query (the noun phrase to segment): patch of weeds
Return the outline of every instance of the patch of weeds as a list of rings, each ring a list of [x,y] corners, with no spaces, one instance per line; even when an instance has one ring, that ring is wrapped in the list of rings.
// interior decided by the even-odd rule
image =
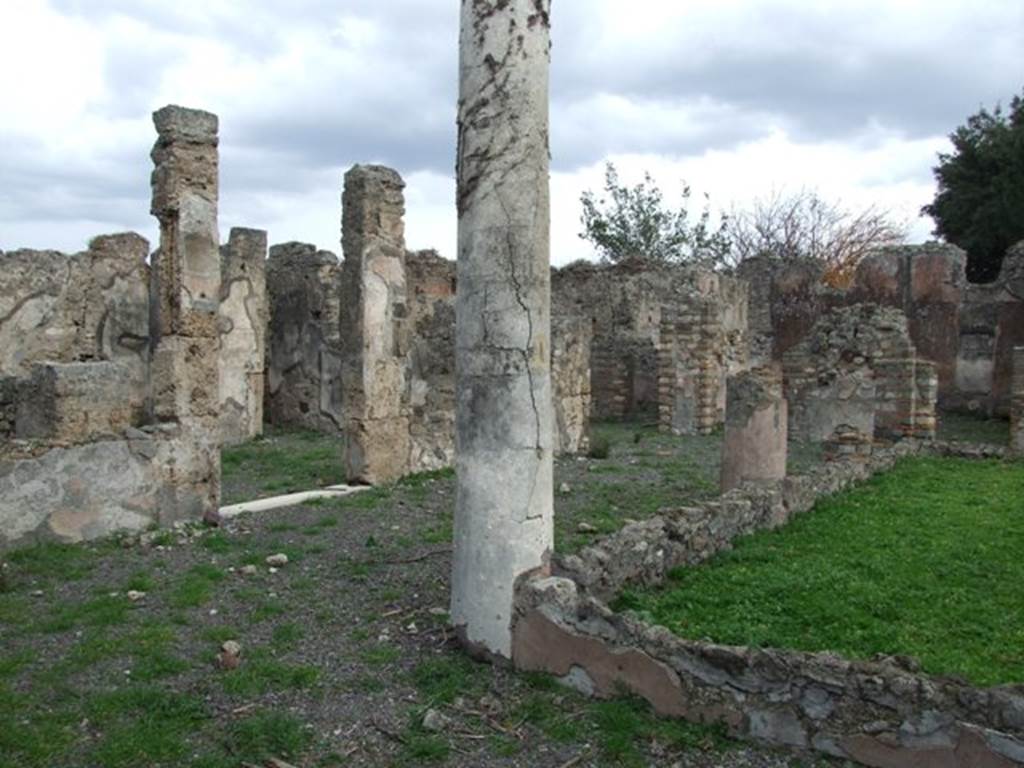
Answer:
[[[89,697],[85,709],[91,724],[100,734],[98,742],[90,752],[88,763],[113,768],[124,766],[151,765],[179,760],[188,754],[188,738],[208,716],[200,698],[172,692],[149,686],[131,686],[110,693],[96,694]]]
[[[294,759],[305,751],[311,740],[311,734],[298,719],[292,716],[276,712],[261,712],[234,723],[229,729],[226,747],[235,760],[234,764],[247,762],[258,764],[270,758]]]
[[[340,523],[340,519],[335,515],[325,515],[314,523],[314,527],[322,529],[327,529],[336,528]]]
[[[90,573],[97,561],[92,552],[79,545],[47,542],[9,552],[4,558],[15,568],[15,576],[22,574],[37,577],[59,579],[63,581],[72,580],[79,580]]]
[[[310,665],[296,665],[284,663],[270,657],[265,651],[254,650],[243,656],[242,664],[236,669],[224,672],[222,679],[224,690],[229,694],[239,696],[252,696],[280,690],[309,688],[319,679],[319,669]]]
[[[446,704],[451,703],[459,695],[473,695],[485,685],[489,675],[482,674],[482,666],[461,655],[453,655],[426,661],[416,665],[411,674],[412,682],[422,695],[426,697],[431,704],[441,703]]]
[[[368,490],[358,492],[333,500],[332,507],[341,510],[358,510],[362,511],[374,509],[379,504],[391,497],[392,489],[387,487],[375,487]]]
[[[135,660],[132,672],[133,679],[140,682],[147,682],[180,674],[189,668],[189,664],[184,660],[172,654],[169,649],[177,646],[178,635],[169,625],[154,623],[136,630],[130,637],[128,646]]]
[[[34,626],[34,631],[45,634],[51,634],[69,631],[79,624],[92,627],[110,627],[125,623],[132,607],[131,603],[122,595],[106,595],[83,602],[76,603],[68,602],[54,608],[49,616]]]
[[[274,523],[268,526],[267,531],[273,533],[279,533],[292,532],[297,530],[297,526],[293,524],[285,522],[280,522],[278,523]]]
[[[409,729],[403,736],[403,756],[414,764],[431,763],[439,763],[448,759],[451,750],[447,740],[436,735],[427,733],[420,730]]]
[[[386,685],[381,679],[367,675],[361,675],[349,679],[345,684],[346,689],[350,690],[356,693],[369,694],[378,693],[386,689]]]
[[[217,531],[205,536],[201,539],[201,546],[212,553],[219,554],[226,554],[232,551],[237,545],[237,541],[220,531]]]
[[[499,756],[509,758],[516,756],[522,749],[520,742],[507,736],[500,734],[493,734],[488,741],[491,749]]]
[[[225,576],[223,572],[214,566],[206,564],[201,564],[192,567],[186,575],[175,585],[169,597],[169,604],[175,608],[192,608],[202,606],[212,599],[215,588],[218,583],[224,580]]]
[[[30,622],[33,610],[28,599],[20,595],[11,593],[12,594],[0,594],[0,625],[25,626]]]
[[[660,718],[654,714],[646,702],[631,697],[590,703],[587,707],[587,716],[595,727],[595,736],[603,757],[618,766],[646,766],[647,760],[641,746],[655,741],[673,750],[689,750],[698,749],[706,751],[719,749],[727,743],[722,728],[694,725],[681,720]]]
[[[294,648],[304,635],[304,630],[298,625],[294,623],[286,623],[275,626],[272,632],[271,643],[275,648],[282,650],[288,650]]]
[[[451,518],[446,520],[424,530],[421,534],[421,540],[427,544],[439,544],[448,543],[453,540],[453,524]]]
[[[556,704],[555,697],[548,691],[529,693],[518,703],[514,710],[515,719],[528,723],[544,733],[548,737],[555,741],[562,743],[568,743],[573,741],[578,737],[579,727],[574,718],[566,713],[563,707]]]
[[[22,768],[48,768],[60,764],[66,749],[75,740],[76,713],[69,715],[65,710],[48,708],[44,711],[39,710],[32,698],[12,692],[4,685],[0,685],[0,756],[7,760],[5,764]]]
[[[353,580],[362,582],[368,580],[373,570],[373,565],[362,561],[349,559],[339,560],[339,567],[345,576]]]
[[[125,592],[129,591],[152,592],[156,587],[156,583],[151,574],[145,571],[138,571],[130,577],[125,586]]]
[[[400,649],[394,646],[384,645],[380,645],[366,649],[360,654],[360,658],[364,663],[375,666],[380,666],[393,663],[397,661],[402,657],[402,653]]]
[[[444,468],[437,470],[417,473],[404,477],[398,481],[397,486],[405,488],[410,488],[421,487],[425,485],[434,483],[441,480],[455,479],[455,472],[454,468]]]
[[[237,640],[241,635],[236,628],[229,626],[220,626],[216,627],[210,627],[203,630],[202,635],[204,639],[216,644],[219,646],[229,640]]]
[[[284,615],[288,610],[288,606],[283,600],[276,598],[267,598],[254,607],[250,614],[250,618],[254,623],[258,623],[274,617]]]

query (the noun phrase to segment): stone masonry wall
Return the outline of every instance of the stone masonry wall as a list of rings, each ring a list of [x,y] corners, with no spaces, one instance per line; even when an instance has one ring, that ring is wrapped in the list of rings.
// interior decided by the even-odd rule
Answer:
[[[956,369],[957,396],[951,405],[963,409],[1002,416],[1009,414],[1011,398],[1013,350],[1024,343],[1024,241],[1007,250],[998,280],[991,283],[967,286],[960,316],[961,347]]]
[[[89,360],[109,360],[121,362],[131,370],[140,390],[144,389],[149,356],[149,290],[148,243],[133,232],[94,238],[86,251],[69,256],[58,252],[23,250],[0,253],[0,375],[23,377],[29,374],[33,363],[45,361],[70,362]]]
[[[341,434],[343,427],[343,397],[341,383],[342,342],[341,333],[342,269],[334,253],[318,250],[312,244],[286,243],[270,247],[266,278],[269,309],[264,412],[268,423],[278,426],[298,427],[331,434]]]
[[[409,337],[408,371],[406,377],[409,414],[410,448],[407,471],[427,471],[451,466],[454,462],[455,422],[455,311],[456,265],[432,251],[408,252],[405,260]]]
[[[956,456],[957,446],[907,441],[880,450],[863,461],[842,461],[819,465],[808,473],[767,485],[744,485],[713,501],[663,512],[651,520],[632,524],[595,545],[555,563],[556,576],[527,583],[520,591],[513,660],[519,669],[548,672],[590,696],[613,697],[624,691],[646,698],[660,714],[707,723],[721,723],[736,735],[775,745],[811,750],[881,768],[898,768],[913,765],[959,768],[996,768],[1024,764],[1024,689],[1012,686],[979,689],[959,681],[922,676],[913,660],[896,657],[855,663],[833,654],[733,647],[680,638],[661,627],[649,626],[630,614],[615,614],[604,603],[628,584],[659,585],[675,567],[698,564],[730,546],[736,536],[779,525],[813,507],[817,500],[889,468],[899,459],[921,451]],[[986,449],[970,455],[1003,456],[999,449]]]
[[[218,160],[216,115],[170,106],[153,114],[158,137],[153,153],[153,211],[161,225],[161,247],[147,268],[148,242],[134,233],[94,238],[86,252],[69,257],[52,252],[0,253],[0,338],[4,355],[0,378],[0,536],[0,549],[25,538],[78,541],[180,520],[215,517],[219,501],[220,397],[219,315],[221,267],[217,233]]]
[[[891,440],[917,436],[933,436],[935,426],[935,366],[922,365],[910,338],[906,319],[900,311],[869,303],[830,311],[822,317],[802,342],[791,348],[783,357],[784,383],[789,409],[789,430],[791,438],[816,441],[828,441],[838,429],[855,431],[864,436]]]
[[[266,283],[267,233],[260,230],[232,228],[228,244],[221,247],[220,344],[219,352],[220,374],[220,408],[221,436],[225,444],[241,443],[261,435],[263,430],[265,342],[268,322],[268,313]]]
[[[709,381],[706,401],[697,405],[697,390],[679,382],[685,393],[671,407],[694,413],[701,407],[719,424],[724,416],[725,374],[741,370],[748,366],[747,322],[747,287],[746,282],[691,268],[634,260],[611,265],[580,263],[552,272],[552,316],[589,318],[592,328],[591,366],[592,414],[597,419],[638,418],[648,414],[652,419],[664,419],[666,349],[673,349],[674,339],[663,340],[662,333],[676,334],[677,324],[697,313],[704,312],[702,333],[706,350],[702,357],[705,373]],[[695,428],[695,419],[681,419]],[[682,343],[675,345],[683,355]]]
[[[999,279],[987,285],[968,284],[965,273],[966,255],[954,246],[932,243],[884,249],[861,262],[849,287],[841,290],[825,284],[822,268],[811,264],[782,264],[766,259],[753,259],[741,265],[737,274],[751,283],[751,338],[757,351],[771,345],[773,359],[780,360],[788,350],[804,339],[820,316],[833,309],[865,302],[901,310],[907,318],[910,337],[919,355],[935,364],[939,406],[949,409],[962,409],[1004,415],[1008,412],[1012,347],[1024,342],[1024,242],[1008,250]]]

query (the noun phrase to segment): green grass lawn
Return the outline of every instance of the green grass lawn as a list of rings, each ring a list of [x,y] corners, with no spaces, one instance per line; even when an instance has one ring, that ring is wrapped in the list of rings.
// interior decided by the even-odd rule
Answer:
[[[1024,681],[1024,463],[929,458],[908,460],[864,485],[823,502],[782,529],[755,534],[739,541],[736,548],[699,567],[676,569],[662,589],[624,592],[615,607],[634,610],[686,638],[706,638],[726,644],[838,652],[850,658],[867,658],[879,653],[915,655],[929,674],[961,676],[980,686]]]

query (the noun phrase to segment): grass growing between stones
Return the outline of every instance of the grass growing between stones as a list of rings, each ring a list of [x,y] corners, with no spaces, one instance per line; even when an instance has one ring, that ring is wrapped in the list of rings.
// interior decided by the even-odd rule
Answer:
[[[821,502],[816,509],[779,530],[759,533],[739,541],[734,549],[701,566],[675,570],[666,585],[658,590],[628,591],[617,600],[617,608],[637,611],[680,635],[728,644],[838,652],[848,657],[868,658],[876,654],[906,654],[919,658],[926,673],[961,676],[978,685],[1024,682],[1024,604],[1020,586],[1024,581],[1024,464],[929,458],[909,460],[860,487]]]

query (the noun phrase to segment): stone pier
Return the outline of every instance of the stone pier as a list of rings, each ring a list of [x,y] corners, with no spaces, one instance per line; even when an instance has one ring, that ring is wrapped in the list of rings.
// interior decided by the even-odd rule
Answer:
[[[158,137],[151,154],[154,163],[151,212],[160,222],[160,247],[154,259],[152,273],[153,307],[152,408],[157,421],[177,424],[180,434],[165,493],[174,497],[171,507],[178,519],[215,518],[219,500],[220,472],[218,325],[221,272],[217,218],[218,194],[218,118],[210,113],[170,105],[153,114]]]
[[[552,491],[553,420],[550,369],[550,217],[548,122],[548,77],[550,57],[549,0],[512,0],[502,3],[462,3],[461,17],[457,168],[457,201],[459,220],[456,349],[456,456],[458,480],[454,539],[451,619],[465,645],[477,654],[510,658],[514,589],[521,576],[546,571],[553,542]]]
[[[263,431],[265,341],[268,321],[266,282],[267,232],[260,230],[232,228],[227,245],[221,247],[222,282],[220,296],[220,415],[222,440],[227,444],[234,444],[258,437]]]
[[[737,374],[729,378],[727,385],[727,399],[721,473],[721,489],[724,493],[747,482],[776,481],[785,478],[787,461],[787,403],[783,395],[781,370],[777,367],[764,367]]]
[[[1013,359],[1013,370],[1011,408],[1011,449],[1020,455],[1024,455],[1024,346],[1014,348]]]
[[[407,319],[404,226],[404,183],[396,171],[379,166],[355,166],[345,174],[342,204],[343,262],[342,340],[346,346],[342,371],[347,477],[350,482],[380,483],[396,480],[405,475],[410,449],[409,415],[404,394],[406,389]]]

